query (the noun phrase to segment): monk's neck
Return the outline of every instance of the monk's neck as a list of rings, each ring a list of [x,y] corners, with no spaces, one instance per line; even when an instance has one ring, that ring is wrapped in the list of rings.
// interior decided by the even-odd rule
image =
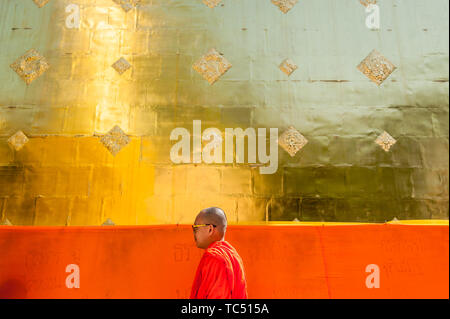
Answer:
[[[209,244],[207,248],[208,248],[212,246],[217,243],[226,241],[224,239],[223,237],[222,239],[214,241]]]

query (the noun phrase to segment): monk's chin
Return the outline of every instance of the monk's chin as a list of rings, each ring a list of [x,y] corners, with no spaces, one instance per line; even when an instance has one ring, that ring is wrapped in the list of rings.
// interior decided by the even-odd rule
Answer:
[[[204,249],[205,249],[203,246],[196,242],[196,244],[197,248]]]

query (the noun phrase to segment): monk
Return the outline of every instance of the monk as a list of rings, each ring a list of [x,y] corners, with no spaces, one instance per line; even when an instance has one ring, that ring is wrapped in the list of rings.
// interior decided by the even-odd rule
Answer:
[[[212,207],[203,210],[198,214],[192,226],[197,247],[205,250],[198,267],[191,291],[190,299],[248,299],[246,279],[242,260],[236,250],[231,244],[224,240],[227,224],[227,219],[223,210],[216,207]]]

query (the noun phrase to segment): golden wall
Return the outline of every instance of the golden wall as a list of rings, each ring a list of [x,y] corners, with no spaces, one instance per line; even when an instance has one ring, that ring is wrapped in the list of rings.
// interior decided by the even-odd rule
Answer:
[[[199,209],[218,205],[226,211],[230,223],[247,223],[261,221],[332,221],[381,222],[394,219],[448,219],[449,142],[448,115],[448,0],[394,0],[366,1],[350,0],[140,0],[1,0],[0,6],[0,222],[21,225],[100,225],[109,217],[116,225],[192,223]],[[261,163],[239,162],[234,155],[232,163],[174,163],[169,154],[176,141],[169,139],[174,128],[185,128],[194,136],[193,120],[201,120],[202,129],[216,128],[225,136],[225,128],[278,128],[278,168],[275,174],[260,174]],[[366,23],[369,5],[379,6],[380,29],[369,29]]]

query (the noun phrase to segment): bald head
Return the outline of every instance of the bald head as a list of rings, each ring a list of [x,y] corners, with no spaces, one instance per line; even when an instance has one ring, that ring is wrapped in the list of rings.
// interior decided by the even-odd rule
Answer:
[[[197,215],[197,219],[201,221],[201,223],[208,224],[212,224],[217,226],[216,228],[221,237],[225,235],[227,224],[227,219],[224,211],[221,209],[217,207],[211,207],[209,208],[204,209]]]

